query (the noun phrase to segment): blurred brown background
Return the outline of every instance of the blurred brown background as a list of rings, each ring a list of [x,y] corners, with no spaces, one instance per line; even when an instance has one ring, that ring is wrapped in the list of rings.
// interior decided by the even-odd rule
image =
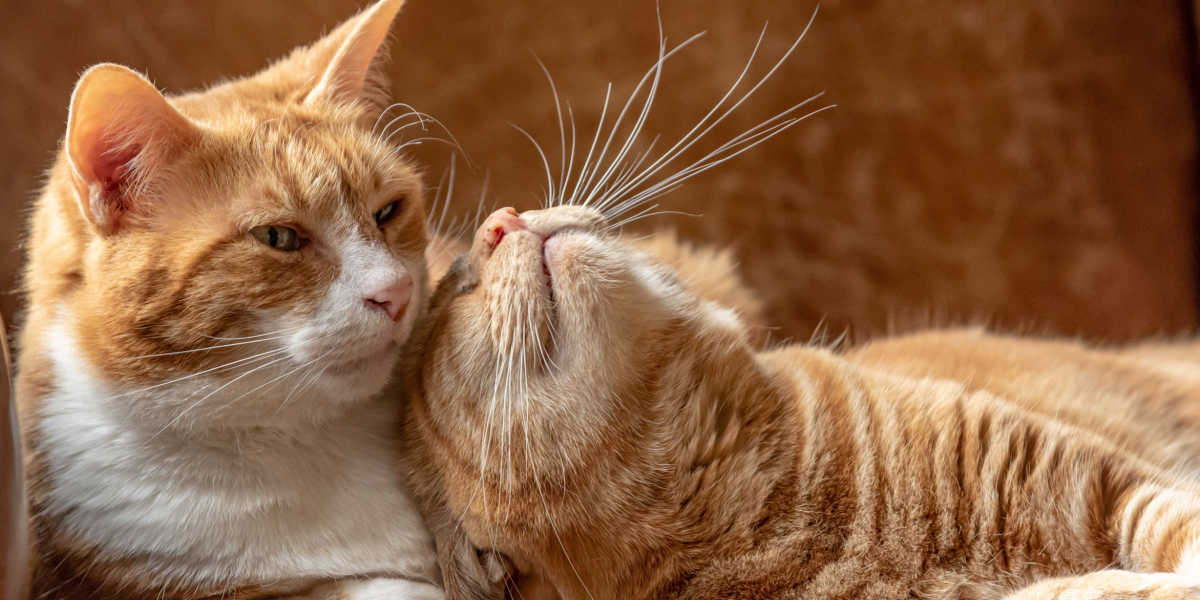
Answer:
[[[1196,321],[1196,138],[1191,9],[1186,0],[1128,2],[999,0],[824,0],[815,26],[794,57],[746,108],[713,133],[714,143],[819,90],[837,107],[692,183],[662,202],[665,208],[703,213],[702,218],[667,217],[641,222],[639,228],[675,226],[688,238],[732,245],[751,284],[762,291],[778,338],[807,338],[822,319],[830,330],[869,333],[930,318],[952,322],[989,318],[995,325],[1111,339],[1192,329]],[[608,80],[622,98],[655,56],[654,0],[411,0],[397,28],[392,69],[397,97],[441,118],[458,136],[481,171],[460,173],[455,213],[469,211],[485,167],[491,173],[491,202],[528,207],[537,204],[543,176],[535,152],[506,122],[521,124],[558,152],[552,100],[530,50],[542,57],[586,128],[594,126]],[[167,91],[180,91],[256,70],[296,45],[313,40],[362,5],[362,0],[164,0],[153,2],[70,0],[21,3],[7,0],[0,23],[0,191],[2,198],[0,277],[0,312],[10,317],[19,302],[14,290],[25,212],[62,134],[71,84],[86,65],[108,59],[142,70]],[[737,75],[764,21],[770,23],[759,66],[778,58],[805,25],[815,0],[661,0],[667,36],[677,41],[702,28],[709,36],[670,62],[649,131],[673,139],[702,115]],[[446,161],[445,149],[420,149],[434,181]]]

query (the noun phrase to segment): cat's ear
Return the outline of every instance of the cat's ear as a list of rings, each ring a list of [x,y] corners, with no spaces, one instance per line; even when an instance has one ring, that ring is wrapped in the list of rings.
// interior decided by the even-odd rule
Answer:
[[[380,0],[359,14],[346,21],[315,45],[313,49],[322,49],[326,52],[333,51],[316,85],[306,97],[306,103],[322,100],[340,102],[364,102],[369,106],[382,110],[391,97],[388,79],[384,68],[387,40],[392,23],[403,5],[405,0]]]
[[[72,94],[65,146],[80,206],[85,216],[104,234],[117,232],[128,213],[139,209],[138,203],[150,200],[145,196],[154,175],[200,137],[199,129],[175,109],[145,77],[125,67],[114,64],[100,64],[88,69],[81,77]]]

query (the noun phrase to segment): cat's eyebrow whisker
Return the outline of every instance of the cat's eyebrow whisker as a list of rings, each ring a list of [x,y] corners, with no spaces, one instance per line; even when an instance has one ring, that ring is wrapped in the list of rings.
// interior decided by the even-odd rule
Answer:
[[[423,132],[428,132],[429,128],[426,123],[432,123],[442,130],[448,139],[434,136],[424,136],[421,141],[430,141],[434,139],[441,141],[454,148],[463,156],[469,166],[473,168],[473,162],[453,132],[439,119],[430,114],[413,109],[406,113],[395,118],[386,125],[382,137],[388,144],[397,131],[419,124]],[[417,121],[404,125],[389,133],[389,128],[396,122],[411,116],[416,117]],[[401,149],[409,144],[407,140],[400,145]]]
[[[384,109],[377,118],[371,129],[373,135],[377,130],[380,122],[395,108],[406,108],[410,111],[405,115],[410,114],[419,113],[410,105],[403,102],[395,102]],[[387,131],[387,126],[385,126],[383,131]]]
[[[465,150],[455,141],[433,136],[425,136],[408,140],[396,146],[394,150],[396,153],[404,149],[411,146],[421,145],[426,142],[437,142],[445,144],[453,148],[457,149],[459,153],[463,154],[465,159],[470,165],[470,160],[466,155]]]
[[[423,132],[428,132],[428,129],[423,121],[414,121],[399,126],[382,136],[386,143],[392,143],[392,138],[399,133],[411,127],[420,126]],[[402,137],[400,141],[404,141]]]
[[[385,134],[391,126],[398,121],[410,117],[415,116],[417,120],[423,122],[429,115],[421,111],[416,110],[414,107],[407,103],[401,102],[397,102],[388,107],[378,118],[372,130],[374,132],[379,122],[387,112],[396,107],[404,108],[408,109],[408,112],[401,114],[390,121],[382,129]]]

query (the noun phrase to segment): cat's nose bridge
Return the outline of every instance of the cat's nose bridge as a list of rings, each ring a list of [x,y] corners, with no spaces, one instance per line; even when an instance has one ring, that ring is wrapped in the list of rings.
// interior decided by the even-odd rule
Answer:
[[[415,285],[412,274],[396,260],[385,246],[365,240],[355,240],[345,244],[342,250],[342,269],[344,279],[351,293],[359,297],[368,308],[382,310],[393,321],[400,319],[405,313],[411,299]]]

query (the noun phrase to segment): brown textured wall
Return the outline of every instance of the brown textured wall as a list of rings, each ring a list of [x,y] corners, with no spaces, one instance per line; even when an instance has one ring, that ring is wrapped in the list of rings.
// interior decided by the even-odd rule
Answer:
[[[665,207],[704,213],[702,218],[665,218],[642,225],[674,224],[687,236],[735,245],[750,282],[764,292],[779,337],[806,337],[823,317],[834,331],[850,324],[862,332],[929,315],[948,320],[988,317],[999,323],[1109,339],[1192,327],[1196,321],[1193,260],[1196,138],[1186,74],[1185,20],[1176,1],[1104,2],[826,0],[811,36],[744,114],[713,134],[727,136],[818,89],[839,106],[717,172],[697,179],[664,202]],[[607,80],[624,94],[655,54],[654,4],[651,0],[410,1],[397,32],[393,70],[397,96],[444,119],[480,166],[490,169],[496,203],[535,205],[542,174],[536,156],[506,121],[526,126],[545,142],[556,140],[549,94],[529,50],[542,56],[584,123],[594,123]],[[8,0],[0,23],[0,192],[8,218],[0,220],[0,244],[13,249],[26,206],[61,134],[70,85],[86,64],[112,59],[145,71],[164,89],[181,90],[255,69],[294,45],[307,42],[354,10],[356,1],[164,0],[152,3],[76,0],[18,3]],[[737,74],[763,21],[771,21],[764,57],[777,57],[805,23],[815,3],[807,0],[662,0],[667,32],[673,41],[704,28],[710,36],[670,63],[652,132],[681,133]],[[13,288],[16,251],[0,256],[4,290]],[[460,176],[462,212],[481,172]],[[421,152],[435,175],[446,157],[440,150]],[[16,298],[0,296],[0,310],[11,315]]]

